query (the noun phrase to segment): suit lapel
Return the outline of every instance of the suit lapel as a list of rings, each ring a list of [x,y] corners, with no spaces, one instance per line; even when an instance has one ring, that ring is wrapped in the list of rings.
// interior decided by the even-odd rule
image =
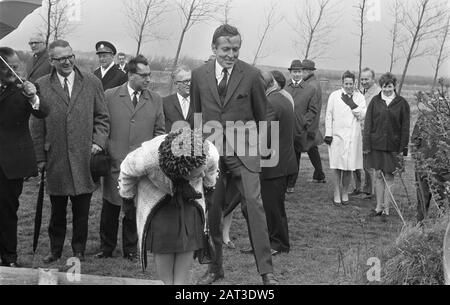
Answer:
[[[113,65],[104,76],[102,80],[102,81],[104,85],[108,83],[114,78],[117,67],[114,65]]]
[[[189,104],[189,108],[188,113],[186,119],[186,121],[189,121],[191,118],[194,112],[193,105],[191,101]]]
[[[151,101],[151,97],[149,92],[147,90],[143,90],[139,98],[138,104],[136,106],[133,111],[133,115],[137,112],[148,103]]]
[[[233,68],[227,87],[227,94],[224,103],[224,107],[229,102],[232,96],[236,90],[241,81],[243,77],[243,70],[240,66],[239,61],[237,61]]]
[[[134,107],[132,103],[131,98],[129,94],[127,84],[129,83],[125,83],[125,84],[121,86],[119,94],[120,100],[130,111],[132,114],[134,111]]]
[[[217,81],[215,73],[215,61],[209,61],[211,62],[207,63],[206,76],[207,82],[215,99],[219,106],[223,107],[221,104],[219,94],[218,95]]]
[[[68,112],[70,112],[74,106],[76,101],[84,86],[84,83],[82,77],[76,71],[75,73],[75,77],[73,86],[72,91],[71,97],[69,105],[69,109]]]
[[[55,71],[51,78],[51,86],[52,88],[60,98],[66,105],[67,106],[69,106],[69,101],[62,87],[56,74],[56,72]]]
[[[183,112],[179,101],[178,96],[179,95],[175,94],[173,96],[172,102],[175,108],[179,113],[184,120]]]

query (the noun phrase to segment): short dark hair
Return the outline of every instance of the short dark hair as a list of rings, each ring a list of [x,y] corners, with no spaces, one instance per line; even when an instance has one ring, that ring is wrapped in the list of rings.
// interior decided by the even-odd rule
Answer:
[[[283,89],[285,87],[286,83],[286,79],[282,72],[281,72],[277,70],[274,70],[270,72],[277,83],[278,83],[281,89]]]
[[[12,48],[8,47],[0,47],[0,55],[6,62],[6,58],[9,57],[11,57],[15,55],[16,53]],[[0,60],[0,66],[2,66],[4,65],[3,61]]]
[[[137,56],[131,59],[130,60],[128,63],[128,72],[131,73],[137,73],[137,68],[138,64],[142,64],[146,66],[150,65],[147,59],[147,58],[142,55],[137,55]]]
[[[216,29],[213,35],[212,44],[217,45],[217,41],[219,37],[229,37],[240,36],[240,34],[237,28],[228,24],[223,24]]]
[[[365,68],[361,71],[361,73],[364,72],[370,72],[372,76],[373,79],[375,79],[375,75],[376,77],[374,70],[367,67]]]
[[[380,77],[379,82],[380,87],[382,87],[386,85],[393,84],[394,86],[395,87],[397,83],[397,79],[392,73],[388,72],[387,72]]]
[[[345,71],[342,76],[342,80],[343,82],[346,78],[350,78],[353,79],[354,82],[356,78],[355,75],[355,74],[349,71]]]

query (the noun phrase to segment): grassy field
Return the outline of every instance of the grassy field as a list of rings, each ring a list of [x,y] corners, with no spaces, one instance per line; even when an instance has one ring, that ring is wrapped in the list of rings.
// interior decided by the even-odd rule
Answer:
[[[275,272],[281,284],[353,284],[366,283],[364,270],[368,258],[374,256],[382,258],[384,247],[393,243],[401,230],[402,223],[394,210],[386,223],[366,217],[375,204],[375,200],[352,200],[349,207],[334,207],[331,203],[332,199],[332,185],[330,180],[327,184],[314,184],[307,182],[312,176],[312,166],[305,156],[301,161],[301,171],[296,193],[288,196],[286,206],[289,223],[291,246],[291,253],[274,257]],[[64,269],[66,260],[72,255],[70,244],[71,232],[71,212],[68,208],[68,229],[65,249],[62,259],[49,266],[44,265],[42,260],[49,250],[49,241],[47,232],[50,210],[47,195],[44,206],[44,216],[39,247],[34,262],[32,252],[33,220],[38,187],[36,179],[25,183],[19,214],[19,261],[27,267],[47,267]],[[115,259],[98,260],[93,257],[98,250],[99,242],[99,226],[101,206],[101,194],[98,190],[94,195],[91,206],[89,228],[89,237],[86,253],[87,261],[81,265],[81,272],[86,274],[147,279],[157,279],[151,255],[149,267],[145,273],[141,271],[139,263],[132,263],[121,258],[120,248],[115,251]],[[231,230],[231,236],[237,246],[236,250],[225,250],[224,257],[225,279],[217,284],[261,284],[252,255],[240,254],[239,249],[247,248],[249,244],[245,221],[239,211],[235,211],[235,218]],[[414,206],[409,208],[404,190],[397,178],[394,194],[401,206],[405,217],[409,221],[414,221]],[[415,198],[412,162],[409,160],[405,180],[408,187],[408,193],[415,205]],[[191,278],[193,283],[205,272],[207,266],[194,264]],[[328,156],[325,145],[320,147],[325,173],[330,177],[328,166]]]

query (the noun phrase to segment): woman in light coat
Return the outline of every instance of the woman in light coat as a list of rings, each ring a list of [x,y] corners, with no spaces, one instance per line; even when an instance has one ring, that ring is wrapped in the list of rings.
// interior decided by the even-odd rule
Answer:
[[[168,135],[159,136],[145,143],[138,149],[130,153],[121,164],[121,170],[119,178],[119,195],[126,200],[134,199],[137,206],[137,225],[141,262],[144,270],[147,264],[147,250],[153,253],[156,267],[159,278],[166,284],[188,284],[188,275],[194,259],[194,253],[203,247],[203,231],[205,227],[205,202],[203,192],[203,188],[211,188],[215,186],[218,169],[219,155],[214,145],[208,141],[202,142],[201,131],[199,137],[189,129],[184,129],[173,132]]]
[[[333,201],[335,205],[347,205],[349,200],[348,196],[352,170],[363,169],[363,158],[362,141],[361,122],[364,120],[366,112],[366,103],[363,95],[354,89],[355,79],[355,75],[347,70],[342,77],[342,88],[332,93],[329,98],[326,113],[326,130],[325,143],[329,145],[329,157],[330,167],[333,171],[334,184],[335,184]]]

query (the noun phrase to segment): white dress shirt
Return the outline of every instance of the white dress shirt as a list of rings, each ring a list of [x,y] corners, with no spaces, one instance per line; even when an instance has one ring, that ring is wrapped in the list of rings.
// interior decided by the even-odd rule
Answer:
[[[67,80],[68,86],[69,94],[70,98],[72,96],[72,92],[75,78],[75,73],[73,70],[72,73],[67,76]],[[65,83],[65,77],[60,75],[61,74],[57,73],[57,76],[63,89],[64,89]]]
[[[112,62],[111,63],[105,70],[101,65],[100,68],[102,77],[102,79],[105,75],[114,65],[115,64],[114,61]]]
[[[129,83],[127,83],[127,86],[131,101],[132,101],[134,97],[134,92],[135,94],[136,90],[134,90],[134,89],[130,87]],[[141,91],[137,91],[137,92],[136,97],[139,102],[140,94],[141,96]]]
[[[223,69],[225,67],[223,67],[219,64],[217,60],[215,62],[215,69],[217,84],[220,84],[224,76]],[[228,83],[230,76],[233,70],[233,68],[227,69],[228,71],[228,76],[227,83]]]
[[[178,93],[177,94],[177,95],[182,111],[184,119],[186,119],[188,115],[189,111],[190,103],[190,97],[185,98]]]

